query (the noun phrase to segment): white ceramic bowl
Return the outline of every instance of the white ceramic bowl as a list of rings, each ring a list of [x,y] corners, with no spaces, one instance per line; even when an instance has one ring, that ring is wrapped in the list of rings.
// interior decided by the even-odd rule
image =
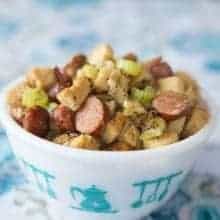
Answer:
[[[140,219],[164,204],[177,190],[180,184],[189,172],[208,138],[213,131],[216,119],[215,114],[216,109],[209,97],[208,106],[210,110],[211,117],[208,124],[195,135],[177,143],[161,148],[127,152],[107,152],[73,149],[57,145],[53,143],[35,136],[21,128],[10,116],[6,102],[6,94],[8,90],[17,84],[20,80],[8,86],[2,93],[0,100],[0,119],[6,131],[12,147],[23,169],[31,183],[35,184],[39,189],[55,201],[58,206],[54,211],[63,215],[63,219],[92,220],[131,220]],[[207,93],[205,97],[207,100]]]

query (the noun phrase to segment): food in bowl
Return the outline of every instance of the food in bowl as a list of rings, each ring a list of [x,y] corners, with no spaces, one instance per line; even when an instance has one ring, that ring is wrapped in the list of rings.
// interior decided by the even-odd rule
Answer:
[[[135,54],[130,53],[118,58],[114,54],[113,49],[107,45],[99,45],[87,56],[80,54],[75,55],[64,67],[37,67],[28,72],[25,79],[8,93],[8,102],[11,114],[18,124],[28,131],[35,135],[49,140],[58,144],[74,148],[97,150],[124,151],[146,149],[165,146],[189,137],[197,132],[208,122],[209,112],[201,97],[198,83],[184,72],[176,72],[160,57],[144,61],[139,60]]]

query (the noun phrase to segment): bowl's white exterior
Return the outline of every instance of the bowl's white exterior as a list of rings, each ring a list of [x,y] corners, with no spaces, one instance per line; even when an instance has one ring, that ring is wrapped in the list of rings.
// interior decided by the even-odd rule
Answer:
[[[215,121],[214,114],[215,108],[212,103],[208,103],[211,113],[211,118],[208,124],[199,132],[195,135],[187,139],[163,148],[130,152],[104,152],[73,149],[60,146],[34,136],[18,126],[9,115],[5,99],[8,88],[6,89],[1,97],[0,104],[0,118],[9,138],[12,147],[29,180],[59,205],[54,211],[63,215],[65,220],[71,219],[88,220],[131,220],[140,219],[165,203],[176,191],[179,185],[191,169],[195,161],[213,129]],[[93,194],[88,193],[92,186],[96,189]],[[14,82],[9,88],[15,84]],[[100,192],[100,190],[107,193]]]

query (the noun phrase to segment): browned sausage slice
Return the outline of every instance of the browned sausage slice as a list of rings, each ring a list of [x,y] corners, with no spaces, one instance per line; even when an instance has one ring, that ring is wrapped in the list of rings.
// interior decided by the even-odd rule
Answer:
[[[56,97],[58,93],[62,90],[67,87],[70,87],[72,83],[72,79],[63,71],[58,67],[55,67],[54,69],[54,73],[57,79],[57,83],[56,83],[49,89],[48,93],[49,97],[52,101],[56,101],[57,99]]]
[[[130,52],[126,54],[122,57],[125,59],[133,61],[137,61],[138,59],[138,58],[134,53]]]
[[[150,67],[150,72],[155,79],[156,79],[172,76],[173,74],[173,72],[171,68],[168,64],[169,63],[163,62],[161,57],[159,57],[155,59],[151,62]]]
[[[37,107],[35,107],[28,109],[24,117],[23,122],[23,127],[28,131],[36,135],[41,137],[45,137],[47,134],[49,130],[49,114],[46,110],[41,107],[35,106]]]
[[[162,93],[154,99],[153,104],[153,106],[161,116],[168,120],[172,120],[177,118],[180,116],[187,114],[191,107],[191,104],[187,97],[185,95],[175,92],[171,91],[167,91]]]
[[[71,132],[75,131],[74,118],[75,115],[73,111],[69,108],[65,106],[61,105],[59,105],[55,110],[53,114],[53,117],[55,124],[61,131],[66,132]]]
[[[63,71],[59,68],[57,67],[55,67],[54,70],[54,72],[58,81],[62,86],[67,87],[71,86],[71,81],[72,81],[70,77]]]
[[[58,99],[56,97],[59,92],[65,88],[64,86],[59,83],[54,84],[49,90],[48,93],[49,98],[53,101],[55,101]]]
[[[97,135],[97,131],[98,131],[102,130],[100,129],[103,125],[105,122],[105,107],[103,103],[95,96],[90,96],[80,110],[76,113],[75,118],[75,124],[76,130],[82,133],[90,134],[94,134]]]

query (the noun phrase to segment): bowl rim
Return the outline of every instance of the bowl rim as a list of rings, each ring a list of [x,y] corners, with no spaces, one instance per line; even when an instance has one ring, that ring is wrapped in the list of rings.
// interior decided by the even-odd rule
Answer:
[[[27,131],[17,124],[11,116],[9,112],[9,107],[7,103],[7,95],[8,91],[16,85],[24,80],[24,77],[20,77],[13,81],[1,90],[0,99],[0,120],[3,127],[6,131],[12,133],[26,141],[26,142],[31,143],[36,146],[40,150],[57,154],[65,157],[94,158],[92,157],[98,158],[97,157],[105,159],[117,158],[121,159],[128,158],[137,158],[145,156],[158,156],[162,154],[164,155],[174,155],[177,153],[182,153],[189,150],[200,147],[201,143],[208,139],[211,134],[211,131],[215,128],[217,119],[216,115],[217,113],[217,106],[213,100],[204,88],[201,88],[201,95],[206,97],[206,103],[208,107],[210,116],[208,123],[199,131],[195,134],[185,139],[179,141],[175,143],[161,147],[146,149],[130,151],[108,151],[92,150],[73,148],[64,145],[60,145],[34,135]]]

